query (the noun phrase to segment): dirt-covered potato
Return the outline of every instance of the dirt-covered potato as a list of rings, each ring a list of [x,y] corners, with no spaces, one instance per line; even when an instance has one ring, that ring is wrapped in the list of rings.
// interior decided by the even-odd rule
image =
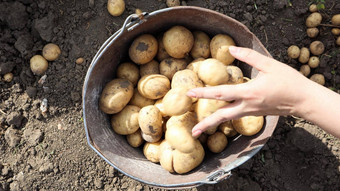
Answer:
[[[238,84],[243,83],[243,74],[242,70],[238,67],[236,66],[228,65],[226,68],[229,76],[229,80],[228,80],[227,84]]]
[[[187,63],[185,59],[168,58],[166,59],[162,60],[159,66],[160,74],[164,75],[165,76],[170,80],[171,80],[173,76],[176,72],[184,69],[187,67]]]
[[[317,68],[319,65],[320,61],[318,57],[317,56],[314,56],[310,57],[310,58],[308,62],[309,67],[310,65],[310,68]]]
[[[137,147],[141,146],[144,142],[144,141],[141,134],[141,130],[139,128],[137,131],[131,134],[129,134],[126,136],[127,140],[127,141],[131,146],[136,148]]]
[[[317,5],[315,4],[311,4],[309,7],[309,11],[313,13],[313,12],[317,12],[318,10]]]
[[[308,77],[311,71],[311,69],[309,65],[305,64],[306,65],[302,65],[300,68],[300,73],[307,77],[307,75]]]
[[[311,28],[319,26],[322,20],[322,15],[320,13],[316,12],[315,12],[311,14],[307,17],[306,22],[306,26],[309,28]]]
[[[310,77],[310,81],[311,80],[321,85],[325,85],[325,79],[323,75],[321,74],[314,74]]]
[[[178,88],[185,87],[188,89],[196,88],[204,86],[202,81],[199,78],[197,74],[193,71],[188,69],[186,69],[176,72],[172,79],[171,84],[171,88]]]
[[[201,58],[208,58],[210,55],[210,40],[209,36],[205,33],[201,31],[195,31],[193,32],[194,38],[194,44],[192,48],[190,53],[193,59]]]
[[[237,133],[237,132],[233,127],[231,121],[226,121],[222,123],[218,126],[218,129],[228,137],[232,137],[236,135]]]
[[[128,79],[135,87],[139,79],[139,68],[133,63],[130,62],[120,63],[117,69],[117,78],[121,78]]]
[[[4,81],[7,82],[11,82],[13,79],[13,73],[6,73],[3,77]]]
[[[192,105],[192,98],[187,96],[186,94],[188,90],[186,87],[180,87],[171,89],[170,90],[163,98],[162,103],[164,111],[164,113],[168,116],[181,115],[189,111]]]
[[[207,85],[214,86],[218,85],[225,84],[227,83],[229,79],[229,75],[226,67],[223,63],[218,60],[213,58],[209,58],[201,62],[198,72],[198,77]]]
[[[140,109],[138,106],[130,105],[128,105],[124,107],[123,110],[116,114],[112,115],[111,120],[111,126],[113,130],[117,133],[121,135],[126,135],[131,134],[135,132],[139,129],[138,117]]]
[[[287,50],[287,53],[290,58],[295,59],[299,57],[300,55],[300,49],[299,47],[295,45],[291,45]]]
[[[235,130],[239,133],[246,136],[251,136],[256,134],[262,129],[264,122],[264,117],[262,116],[246,116],[241,118],[232,120],[232,124]]]
[[[235,46],[235,42],[234,41],[230,36],[223,34],[219,34],[217,35],[216,35],[211,39],[210,46],[211,57],[216,59],[223,63],[225,65],[230,65],[236,59],[230,54],[229,50],[230,45],[231,46]]]
[[[146,142],[143,148],[143,152],[145,157],[150,161],[154,163],[158,163],[160,160],[160,147],[161,141],[157,141],[159,142],[152,143]]]
[[[187,69],[189,69],[193,71],[197,74],[198,73],[198,69],[202,60],[203,61],[206,59],[202,58],[198,58],[194,60],[187,65]]]
[[[30,67],[32,72],[36,75],[43,75],[46,71],[48,67],[48,63],[47,61],[43,56],[39,55],[37,55],[33,56],[30,60]]]
[[[308,62],[310,57],[310,53],[308,48],[304,47],[303,46],[300,50],[300,54],[299,59],[298,59],[300,63],[304,64]]]
[[[108,114],[114,114],[120,112],[127,104],[130,100],[133,95],[133,84],[129,81],[130,80],[117,78],[113,80],[106,84],[103,90],[99,99],[99,108],[104,112]]]
[[[333,35],[337,36],[340,35],[340,29],[338,28],[333,28],[331,31]]]
[[[139,92],[137,88],[135,88],[133,94],[132,98],[130,100],[129,104],[132,105],[139,106],[137,107],[142,108],[149,105],[153,105],[155,102],[155,100],[143,97]]]
[[[170,56],[166,51],[163,43],[163,39],[164,33],[161,33],[161,34],[157,36],[158,46],[158,51],[156,56],[158,61],[160,62],[165,59],[170,57]]]
[[[315,27],[313,28],[308,28],[306,32],[307,32],[307,36],[311,38],[313,38],[317,37],[319,33],[319,29]]]
[[[335,25],[340,26],[340,14],[335,14],[337,15],[333,15],[331,19],[332,24]]]
[[[160,164],[163,168],[171,173],[175,172],[174,171],[173,166],[173,154],[174,148],[172,148],[170,144],[165,140],[163,140],[160,145],[160,155],[159,160],[160,158]]]
[[[171,7],[180,6],[180,0],[166,0],[166,3],[168,7]]]
[[[162,116],[159,110],[156,106],[152,105],[151,105],[141,108],[141,109],[138,116],[138,121],[142,132],[147,135],[157,136],[162,135],[163,131],[162,126]]]
[[[174,26],[165,32],[163,37],[163,41],[164,47],[166,51],[171,57],[176,58],[184,58],[191,50],[193,46],[194,42],[194,38],[192,33],[186,28],[182,26]]]
[[[42,50],[42,55],[45,59],[49,61],[53,61],[57,59],[60,56],[61,52],[61,51],[58,45],[51,43],[49,43],[45,45]]]
[[[158,48],[158,44],[157,39],[153,36],[149,34],[143,34],[136,38],[132,43],[129,49],[129,56],[132,61],[137,64],[145,64],[153,60],[154,57],[156,56]]]
[[[158,99],[163,97],[170,89],[170,81],[166,76],[158,74],[153,74],[149,75],[146,75],[141,78],[138,83],[138,90],[141,95],[147,98],[152,99]]]
[[[310,50],[313,55],[317,55],[317,56],[322,54],[323,53],[325,48],[323,43],[320,41],[315,41],[311,43],[310,46]]]
[[[227,137],[221,132],[218,131],[213,134],[209,136],[208,137],[207,141],[207,145],[210,151],[214,153],[219,153],[223,151],[226,147],[228,143]]]
[[[107,9],[109,13],[113,16],[118,16],[122,15],[125,9],[125,1],[123,0],[108,0],[107,5]]]
[[[141,65],[140,66],[139,73],[140,71],[140,76],[142,77],[146,75],[153,74],[160,74],[159,67],[159,63],[157,61],[153,60],[145,64]]]

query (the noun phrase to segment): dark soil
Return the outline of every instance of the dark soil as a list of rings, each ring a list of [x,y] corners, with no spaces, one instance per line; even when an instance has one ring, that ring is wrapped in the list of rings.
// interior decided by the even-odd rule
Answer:
[[[0,4],[0,164],[0,190],[151,190],[159,190],[138,182],[118,172],[92,151],[87,144],[83,125],[81,101],[83,81],[92,58],[106,39],[121,27],[126,17],[135,12],[136,8],[150,12],[166,7],[165,1],[158,0],[150,1],[126,1],[127,6],[123,16],[113,18],[106,9],[106,0],[72,1],[61,0],[47,1],[20,0],[16,1],[2,0]],[[262,150],[247,162],[232,172],[233,176],[215,185],[205,185],[192,190],[340,190],[340,140],[326,133],[316,126],[298,118],[290,117],[281,117],[278,125],[273,135]],[[306,48],[313,40],[306,36],[305,20],[309,14],[308,5],[310,1],[256,0],[202,0],[182,1],[182,5],[191,5],[212,9],[232,17],[245,24],[262,42],[274,58],[299,69],[300,65],[297,61],[288,59],[286,49],[293,44]],[[323,73],[326,79],[326,86],[339,93],[340,85],[340,51],[335,42],[335,37],[330,33],[331,27],[319,27],[321,33],[316,39],[322,41],[327,49],[321,57],[320,67],[313,69],[311,73]],[[49,63],[46,81],[42,83],[39,76],[33,75],[29,67],[29,59],[36,54],[41,54],[42,47],[49,42],[59,44],[63,54],[55,61]],[[324,23],[329,25],[332,14],[340,13],[340,0],[326,1],[325,9],[321,11]],[[10,72],[14,73],[14,79],[10,83],[3,81],[3,75]],[[39,108],[45,98],[48,102],[48,112],[43,114]],[[80,57],[84,58],[84,63],[76,65],[75,60]]]

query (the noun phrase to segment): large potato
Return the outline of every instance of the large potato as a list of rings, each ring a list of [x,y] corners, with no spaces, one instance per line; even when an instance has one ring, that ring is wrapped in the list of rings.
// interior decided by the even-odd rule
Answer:
[[[225,84],[227,83],[229,79],[229,75],[226,67],[223,63],[218,60],[213,58],[209,58],[201,62],[198,72],[198,77],[207,85],[214,86],[218,85]]]
[[[146,75],[153,74],[160,74],[159,67],[159,63],[157,61],[153,60],[145,64],[141,65],[140,66],[140,76],[142,77]]]
[[[156,163],[158,163],[160,159],[160,147],[161,141],[157,141],[159,142],[152,143],[146,142],[143,148],[143,152],[146,158],[150,161]]]
[[[42,51],[42,55],[45,59],[49,61],[53,61],[57,59],[60,56],[61,52],[61,51],[58,45],[51,43],[49,43],[44,46]]]
[[[213,37],[210,43],[210,50],[212,58],[214,58],[226,65],[230,65],[236,59],[230,54],[229,50],[230,45],[231,46],[235,46],[235,42],[234,41],[230,36],[223,34],[218,34]]]
[[[130,62],[125,62],[120,64],[117,69],[117,78],[121,78],[128,79],[135,87],[139,79],[139,71],[138,67],[134,64]]]
[[[171,88],[179,88],[183,87],[189,89],[201,87],[205,86],[203,84],[203,83],[199,78],[197,74],[193,71],[189,69],[186,69],[176,72],[172,79],[171,84]]]
[[[160,158],[159,156],[160,165],[166,170],[172,173],[174,172],[173,165],[173,152],[174,150],[169,143],[165,140],[163,140],[160,145]]]
[[[36,75],[42,75],[46,72],[48,67],[48,63],[47,61],[43,56],[39,55],[37,55],[33,56],[30,60],[30,68],[32,72]]]
[[[103,90],[99,99],[99,108],[104,112],[108,114],[114,114],[120,112],[127,104],[130,100],[133,94],[133,84],[129,81],[130,80],[117,78],[113,80],[106,84]]]
[[[165,59],[170,57],[170,55],[166,52],[163,42],[163,38],[164,34],[163,33],[161,34],[157,37],[158,45],[158,49],[157,56],[156,56],[158,61],[161,61]]]
[[[142,132],[148,135],[158,135],[162,134],[162,116],[159,110],[156,106],[152,105],[151,105],[141,108],[141,109],[138,116],[138,121]]]
[[[170,89],[170,81],[166,76],[158,74],[153,74],[149,75],[146,75],[141,78],[138,83],[138,90],[141,95],[147,98],[152,99],[158,99],[163,97]]]
[[[127,140],[127,141],[131,146],[136,148],[137,147],[141,146],[144,142],[144,141],[141,134],[141,130],[139,128],[137,131],[133,133],[126,136]]]
[[[132,43],[129,49],[129,56],[132,61],[137,64],[145,64],[151,61],[156,56],[158,48],[158,43],[156,39],[156,38],[149,34],[143,34],[136,38]]]
[[[264,122],[264,117],[262,116],[247,116],[243,117],[240,117],[242,118],[232,120],[232,124],[235,130],[239,133],[246,136],[251,136],[256,134],[262,129]]]
[[[186,28],[182,26],[174,26],[165,32],[163,37],[163,41],[164,47],[166,51],[171,57],[178,58],[184,58],[191,50],[193,46],[194,42],[194,38],[192,33]]]
[[[146,98],[142,96],[139,92],[137,88],[135,88],[134,91],[133,95],[129,103],[130,105],[134,105],[139,107],[142,108],[148,105],[153,105],[155,102],[155,100]]]
[[[181,115],[189,111],[192,105],[192,98],[187,96],[186,94],[188,89],[185,87],[180,87],[182,88],[177,88],[171,89],[168,92],[163,98],[162,103],[163,103],[164,113],[168,116]]]
[[[226,147],[228,143],[227,137],[221,132],[217,132],[219,131],[216,132],[208,137],[207,141],[207,145],[210,151],[214,153],[219,153],[223,151]]]
[[[113,16],[118,16],[122,15],[125,9],[125,1],[123,0],[108,0],[107,5],[107,9],[109,13]]]
[[[236,135],[237,133],[237,132],[233,127],[231,121],[226,121],[222,123],[218,126],[218,129],[228,137],[232,137]]]
[[[322,15],[320,13],[316,12],[313,13],[307,17],[306,22],[306,26],[309,28],[311,28],[319,26],[322,20]]]
[[[111,125],[112,127],[115,132],[122,135],[126,135],[131,134],[135,132],[139,129],[138,117],[140,109],[139,107],[132,105],[126,105],[123,110],[116,114],[112,115],[111,121]]]
[[[184,69],[187,67],[187,63],[185,59],[167,58],[167,59],[162,60],[159,66],[160,74],[164,75],[165,76],[171,80],[173,76],[176,72]]]
[[[238,84],[243,83],[243,76],[244,78],[242,70],[238,67],[236,66],[228,65],[226,68],[229,75],[229,78],[227,84]]]
[[[201,31],[195,31],[193,32],[194,38],[194,44],[192,48],[190,53],[191,55],[194,59],[201,58],[208,58],[210,55],[210,40],[209,36],[205,33]]]

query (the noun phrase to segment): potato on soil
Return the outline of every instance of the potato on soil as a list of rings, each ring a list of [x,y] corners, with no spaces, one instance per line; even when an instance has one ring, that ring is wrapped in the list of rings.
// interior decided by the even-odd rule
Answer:
[[[305,64],[306,65],[302,65],[300,68],[300,73],[307,77],[310,73],[311,71],[311,69],[309,65]]]
[[[145,64],[141,65],[140,66],[139,73],[140,71],[140,76],[142,77],[146,75],[153,74],[160,74],[159,67],[159,63],[157,61],[153,60]]]
[[[203,61],[206,59],[202,58],[198,58],[189,63],[189,65],[187,65],[187,69],[189,69],[193,71],[194,71],[197,75],[198,71],[201,61]]]
[[[194,88],[202,87],[204,86],[203,82],[199,79],[198,75],[193,71],[188,69],[186,69],[176,72],[172,79],[171,84],[171,88],[179,88],[183,87],[189,89],[187,90]]]
[[[141,131],[139,128],[137,131],[133,133],[126,136],[127,140],[127,141],[131,146],[136,148],[137,147],[141,146],[144,142],[144,139],[142,138]]]
[[[180,6],[180,0],[166,0],[166,3],[168,7],[171,7]]]
[[[227,84],[238,84],[243,83],[243,74],[242,70],[238,67],[236,66],[228,65],[226,68],[229,76],[229,80],[228,80]]]
[[[146,75],[141,78],[138,83],[138,90],[141,95],[147,98],[152,99],[158,99],[163,97],[170,89],[170,81],[166,76],[158,74],[153,74],[149,75]]]
[[[11,82],[13,79],[13,73],[6,73],[3,77],[5,82]]]
[[[340,26],[340,14],[337,14],[333,16],[332,17],[331,21],[333,25],[335,25]]]
[[[139,79],[139,68],[134,64],[130,62],[120,63],[117,69],[117,78],[121,78],[128,79],[135,87]]]
[[[213,134],[209,136],[208,137],[207,141],[207,145],[210,151],[214,153],[219,153],[223,151],[226,147],[228,143],[227,137],[221,132],[218,131]]]
[[[309,7],[309,11],[313,13],[313,12],[317,12],[318,10],[317,5],[315,4],[311,4]]]
[[[226,121],[222,123],[218,126],[218,129],[228,137],[232,137],[236,135],[237,133],[237,132],[233,127],[231,121]]]
[[[299,47],[295,45],[291,45],[287,50],[287,53],[290,58],[295,59],[299,57],[300,55],[300,49]]]
[[[315,41],[311,43],[310,46],[310,50],[313,55],[317,55],[317,56],[322,54],[323,53],[325,48],[323,43],[320,41]]]
[[[163,105],[164,113],[168,116],[181,115],[189,111],[192,105],[192,98],[187,96],[186,94],[188,89],[185,87],[179,87],[181,88],[176,88],[170,89],[170,91],[164,96],[162,101]]]
[[[340,29],[338,28],[333,28],[331,31],[333,35],[337,36],[340,35]]]
[[[111,122],[111,126],[113,130],[117,133],[121,135],[126,135],[131,134],[135,132],[139,129],[138,117],[140,109],[139,107],[132,105],[126,105],[123,110],[116,114],[112,115]]]
[[[319,29],[315,27],[316,28],[308,28],[307,31],[307,36],[311,38],[313,38],[317,37],[319,33]]]
[[[138,120],[141,130],[144,134],[151,135],[158,135],[162,134],[162,116],[159,110],[156,106],[152,105],[150,105],[142,108],[141,109],[138,116]]]
[[[166,51],[163,43],[163,39],[164,33],[161,34],[157,36],[158,47],[158,51],[156,56],[158,61],[160,61],[160,62],[165,59],[168,58],[170,58],[170,56]]]
[[[170,80],[171,80],[173,76],[176,72],[184,69],[187,67],[187,63],[186,60],[182,59],[171,58],[167,58],[162,61],[161,62],[159,66],[160,74],[164,75],[165,76]]]
[[[57,59],[60,56],[61,52],[61,51],[58,45],[51,43],[44,45],[42,52],[42,55],[45,59],[49,61],[53,61]]]
[[[303,46],[300,50],[300,55],[298,61],[299,59],[299,62],[304,64],[308,62],[310,57],[310,53],[308,48],[304,47]]]
[[[104,112],[108,114],[114,114],[120,112],[128,103],[133,95],[133,84],[129,81],[126,79],[122,79],[118,78],[113,80],[106,84],[103,90],[99,99],[99,108]]]
[[[309,28],[311,28],[319,26],[322,20],[322,15],[320,13],[316,12],[315,12],[311,14],[307,17],[306,22],[306,26]]]
[[[136,38],[132,43],[129,49],[129,56],[132,61],[137,64],[145,64],[153,60],[154,57],[156,56],[158,48],[158,43],[155,37],[149,34],[143,34]]]
[[[318,57],[317,56],[314,56],[310,57],[310,58],[308,62],[309,67],[310,65],[310,68],[317,68],[319,65],[320,61]]]
[[[198,72],[198,77],[207,85],[214,86],[218,85],[225,84],[227,83],[229,79],[229,75],[226,67],[223,63],[218,60],[213,58],[209,58],[201,62]]]
[[[194,44],[192,48],[190,53],[193,59],[201,58],[208,58],[210,55],[210,40],[209,36],[205,33],[201,31],[195,31],[193,32],[194,38]]]
[[[325,79],[323,75],[321,74],[314,74],[310,77],[310,81],[311,80],[321,85],[325,85]]]
[[[143,97],[139,92],[137,88],[135,88],[133,94],[132,98],[130,100],[129,104],[132,105],[139,106],[137,107],[142,108],[149,105],[153,105],[155,102],[155,100]]]
[[[336,43],[339,47],[340,45],[340,37],[337,37]]]
[[[230,36],[223,34],[220,34],[216,35],[211,39],[210,46],[211,57],[216,59],[223,63],[225,65],[230,65],[235,59],[229,52],[229,47],[231,46],[235,46],[235,42],[234,41]]]
[[[165,32],[163,37],[163,41],[164,47],[166,51],[171,57],[176,58],[184,58],[191,50],[193,46],[194,42],[194,38],[192,33],[186,28],[182,26],[174,26]]]
[[[125,9],[125,1],[123,0],[108,0],[107,5],[108,12],[113,16],[118,16],[122,15]]]
[[[37,55],[33,56],[30,60],[30,67],[32,72],[36,75],[43,75],[46,71],[48,67],[48,63],[47,61],[43,56],[39,55]]]
[[[246,116],[241,118],[232,120],[232,124],[235,130],[239,133],[246,136],[251,136],[256,134],[262,129],[264,122],[264,117],[262,116]]]
[[[161,141],[157,141],[159,142],[152,143],[146,142],[143,148],[143,152],[145,157],[150,161],[154,163],[158,163],[160,159],[160,147]]]

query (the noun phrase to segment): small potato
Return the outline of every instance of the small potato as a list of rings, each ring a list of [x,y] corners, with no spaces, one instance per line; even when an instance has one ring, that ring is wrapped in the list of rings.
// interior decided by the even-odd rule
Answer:
[[[174,150],[169,143],[165,140],[163,140],[160,145],[160,165],[166,170],[172,173],[174,172],[173,165],[173,152]]]
[[[333,25],[335,25],[340,26],[340,14],[335,14],[337,15],[333,15],[331,21]]]
[[[141,130],[139,128],[137,131],[133,133],[126,136],[127,140],[127,141],[131,146],[136,148],[140,146],[144,143],[144,141],[141,134]]]
[[[132,81],[133,86],[137,86],[136,85],[139,79],[139,71],[138,67],[134,64],[130,62],[125,62],[120,64],[117,69],[117,78],[121,78],[128,79],[131,83]]]
[[[198,72],[198,77],[207,85],[214,86],[218,85],[225,84],[227,83],[229,79],[229,75],[226,67],[223,63],[218,60],[213,58],[209,58],[204,61],[201,62]]]
[[[138,115],[139,115],[140,108],[136,106],[132,105],[126,105],[123,110],[116,114],[112,115],[111,122],[111,126],[114,131],[118,134],[122,135],[126,135],[131,134],[135,132],[139,129]]]
[[[210,55],[210,40],[209,36],[205,33],[201,31],[195,31],[193,32],[194,38],[194,44],[192,48],[190,53],[191,55],[194,59],[201,58],[208,58]]]
[[[132,43],[129,49],[129,56],[132,61],[137,64],[145,64],[153,60],[154,57],[156,56],[158,48],[158,43],[156,39],[156,38],[149,34],[143,34],[136,38]]]
[[[161,141],[157,141],[159,142],[152,143],[146,142],[143,148],[143,150],[144,156],[150,161],[154,163],[158,163],[160,159],[160,147]]]
[[[176,72],[185,69],[187,66],[187,61],[186,63],[185,59],[167,58],[162,61],[161,62],[159,66],[160,74],[164,75],[165,76],[170,80],[171,80],[173,76]]]
[[[236,135],[237,133],[237,132],[233,127],[231,121],[227,121],[222,123],[218,126],[218,129],[228,137],[232,137]]]
[[[210,151],[214,153],[219,153],[223,151],[226,147],[228,143],[227,137],[221,132],[217,132],[219,131],[216,132],[208,137],[207,141],[207,145]]]
[[[163,38],[164,34],[163,33],[158,36],[157,37],[158,45],[158,49],[157,56],[156,56],[158,61],[160,62],[165,59],[168,58],[170,58],[170,55],[166,52],[163,42]]]
[[[141,65],[140,66],[140,76],[142,77],[146,75],[153,74],[160,74],[159,67],[159,63],[157,61],[153,60],[145,64]]]
[[[153,105],[155,102],[155,100],[146,98],[142,96],[139,92],[137,88],[135,88],[133,94],[133,95],[129,103],[130,105],[134,105],[140,107],[138,108],[142,108],[149,105]]]
[[[48,63],[47,61],[43,56],[39,55],[37,55],[33,56],[30,60],[30,67],[32,72],[36,75],[43,75],[46,71],[48,67]]]
[[[146,75],[141,78],[138,83],[138,90],[141,95],[147,98],[152,99],[158,99],[163,97],[170,89],[170,81],[166,76],[158,74],[153,74],[149,75]]]
[[[306,26],[309,28],[311,28],[319,26],[322,20],[322,15],[320,13],[316,12],[313,13],[307,17],[306,22]]]
[[[159,110],[156,106],[152,105],[148,106],[146,106],[142,108],[141,109],[138,116],[138,120],[141,130],[144,134],[151,135],[158,135],[162,134],[162,116]]]
[[[4,81],[7,82],[11,82],[13,79],[13,73],[7,73],[2,77],[4,77]]]
[[[320,41],[315,41],[311,43],[310,46],[310,50],[312,54],[317,56],[322,54],[323,53],[325,48],[323,43]]]
[[[300,55],[300,48],[298,46],[294,45],[290,46],[287,50],[288,56],[293,59],[295,59],[299,57]]]
[[[315,4],[311,4],[309,7],[309,11],[313,13],[313,12],[317,12],[318,10],[317,5]]]
[[[310,66],[306,64],[307,65],[302,65],[300,68],[300,73],[307,77],[310,73],[311,71],[311,70]]]
[[[164,110],[164,113],[168,116],[181,115],[189,111],[192,105],[192,98],[187,96],[186,94],[187,92],[187,88],[185,87],[180,87],[182,88],[177,88],[171,89],[168,92],[164,97],[162,101]]]
[[[163,103],[163,98],[159,99],[155,102],[155,104],[154,105],[160,110],[161,114],[163,117],[167,116],[167,114],[165,114]]]
[[[339,47],[340,45],[340,37],[337,37],[336,43]]]
[[[178,88],[185,87],[188,89],[196,88],[204,86],[202,81],[199,78],[197,74],[193,71],[188,69],[186,69],[176,72],[172,79],[171,84],[171,88]]]
[[[225,65],[230,65],[236,59],[230,54],[229,50],[230,45],[231,46],[235,46],[235,42],[234,41],[230,36],[223,34],[218,34],[213,37],[210,43],[210,47],[211,57],[216,59],[223,63]]]
[[[107,9],[109,13],[113,16],[118,16],[122,15],[125,9],[125,1],[123,0],[108,0],[107,5]]]
[[[308,62],[309,67],[310,65],[310,68],[317,68],[319,65],[320,61],[318,57],[317,56],[314,56],[310,57],[310,58]]]
[[[262,116],[246,116],[241,118],[232,120],[232,124],[235,130],[239,133],[245,136],[251,136],[256,134],[262,129],[264,122],[264,117]]]
[[[166,0],[166,3],[168,7],[171,7],[180,6],[180,0]]]
[[[315,74],[311,76],[310,79],[311,80],[321,85],[325,85],[325,79],[323,75],[321,74]]]
[[[85,59],[84,61],[84,58],[80,57],[76,59],[75,63],[79,65],[83,63],[84,63]]]
[[[338,28],[333,28],[331,31],[333,35],[337,36],[340,35],[340,29]]]
[[[229,74],[229,79],[227,83],[228,84],[238,84],[243,83],[243,73],[241,69],[240,68],[236,66],[229,65],[225,68],[227,68],[228,76]]]
[[[298,61],[299,59],[299,62],[304,64],[308,62],[310,57],[310,53],[308,48],[304,47],[303,46],[300,50],[300,55]]]
[[[49,61],[53,61],[57,59],[60,56],[61,52],[61,51],[58,45],[51,43],[44,45],[42,52],[42,55],[45,59]]]
[[[184,58],[191,50],[193,46],[194,42],[194,38],[192,33],[186,28],[182,26],[174,26],[165,32],[163,37],[163,41],[164,47],[166,51],[171,57],[176,58]]]
[[[103,90],[99,99],[99,108],[104,112],[108,114],[114,114],[120,112],[127,104],[130,100],[133,95],[133,87],[132,83],[128,80],[126,79],[122,79],[118,78],[113,80],[106,84]]]
[[[308,28],[307,31],[307,36],[311,38],[313,38],[317,37],[319,33],[319,29],[315,27],[316,28]]]
[[[193,71],[197,74],[198,73],[198,69],[202,60],[203,61],[206,59],[202,58],[198,58],[194,60],[187,66],[187,69],[189,69]]]

